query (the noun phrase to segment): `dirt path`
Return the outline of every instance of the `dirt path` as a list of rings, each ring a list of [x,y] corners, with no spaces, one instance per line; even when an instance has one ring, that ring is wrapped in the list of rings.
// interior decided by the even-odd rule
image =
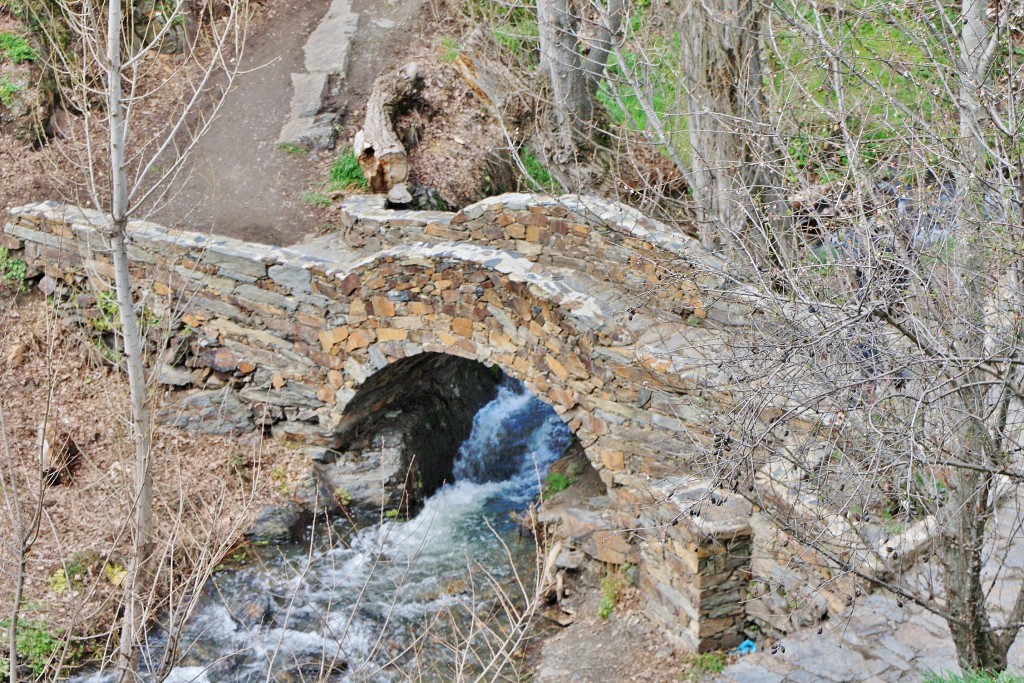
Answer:
[[[329,0],[281,0],[268,9],[255,35],[250,35],[243,58],[243,69],[208,134],[200,142],[190,161],[190,176],[179,182],[182,186],[153,219],[166,225],[272,244],[291,244],[316,227],[315,210],[304,203],[300,195],[307,189],[312,163],[306,156],[289,154],[275,144],[288,112],[291,95],[291,73],[302,71],[303,56],[302,45],[327,10]]]
[[[281,149],[276,142],[287,117],[292,93],[291,74],[304,72],[303,44],[328,10],[329,0],[282,0],[269,9],[246,44],[243,68],[210,131],[200,142],[191,159],[188,176],[179,181],[180,187],[153,219],[166,225],[272,244],[291,244],[312,232],[322,219],[319,211],[301,198],[324,172],[324,160],[334,155],[330,152],[299,154]],[[348,73],[326,102],[326,109],[338,112],[343,126],[349,127],[354,114],[360,111],[375,77],[412,45],[424,0],[355,0],[352,10],[359,14],[359,30],[353,38]]]

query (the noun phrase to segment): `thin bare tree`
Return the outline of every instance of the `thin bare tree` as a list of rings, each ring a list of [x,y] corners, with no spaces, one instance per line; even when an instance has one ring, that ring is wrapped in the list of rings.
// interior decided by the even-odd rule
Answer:
[[[85,2],[38,6],[37,11],[47,11],[53,21],[35,21],[47,43],[48,66],[56,74],[64,100],[80,113],[81,143],[77,158],[62,159],[80,173],[78,185],[92,205],[110,217],[104,228],[112,258],[124,367],[129,381],[134,470],[130,531],[133,551],[125,585],[126,594],[119,651],[122,680],[134,679],[137,647],[145,638],[148,585],[151,575],[153,514],[152,429],[145,363],[145,343],[140,327],[141,294],[135,289],[128,250],[131,237],[131,222],[157,207],[182,169],[186,159],[209,126],[236,75],[245,38],[248,10],[245,0],[206,3],[197,14],[185,0],[161,4],[148,15],[125,16],[123,4]],[[179,103],[171,115],[157,123],[148,119],[147,106],[166,89],[175,89],[168,97]],[[164,71],[158,55],[176,40],[184,54],[170,71]]]

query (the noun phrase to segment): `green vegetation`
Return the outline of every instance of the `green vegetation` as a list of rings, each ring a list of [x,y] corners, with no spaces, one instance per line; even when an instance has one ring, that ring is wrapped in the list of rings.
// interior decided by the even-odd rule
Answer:
[[[23,620],[19,620],[16,637],[16,649],[20,662],[28,666],[36,678],[40,677],[44,674],[51,663],[59,656],[64,644],[60,634],[52,633],[46,625],[40,622]],[[0,678],[5,678],[9,671],[9,662],[6,658],[0,657]],[[6,633],[11,624],[11,620],[0,620],[0,630],[4,631],[6,641]],[[68,661],[75,661],[80,658],[80,654],[76,651],[69,653]]]
[[[12,82],[5,77],[5,78],[0,79],[0,104],[7,107],[11,106],[14,100],[14,95],[21,90],[21,86]]]
[[[525,173],[525,180],[533,190],[537,190],[553,194],[559,194],[562,190],[561,186],[552,176],[549,169],[545,166],[541,160],[528,149],[524,147],[519,153]]]
[[[342,507],[346,508],[353,502],[353,496],[346,488],[339,488],[334,491],[335,498]]]
[[[445,63],[454,63],[457,59],[460,53],[460,48],[458,42],[454,39],[450,37],[443,37],[441,40],[440,50],[441,48],[441,61]]]
[[[398,519],[400,515],[400,511],[397,509],[390,509],[385,512],[385,518],[389,520],[394,520]]]
[[[291,491],[286,471],[281,466],[275,466],[270,473],[270,478],[274,485],[274,490],[279,494],[286,497]]]
[[[768,63],[769,74],[766,80],[770,98],[791,122],[786,150],[797,171],[808,171],[813,181],[830,182],[847,173],[850,162],[839,124],[824,112],[838,112],[841,98],[845,128],[855,142],[860,164],[894,163],[902,166],[907,129],[926,125],[937,132],[955,127],[954,106],[943,86],[952,65],[943,60],[942,29],[935,26],[938,18],[909,10],[883,9],[859,0],[844,12],[830,13],[814,11],[809,4],[776,4],[776,9],[786,21],[803,28],[781,31]],[[821,60],[815,32],[822,31],[836,51],[843,54],[842,67],[834,73],[827,60]]]
[[[103,566],[103,573],[106,579],[114,586],[120,586],[127,576],[127,569],[116,563],[105,563]]]
[[[996,673],[992,673],[980,671],[969,671],[962,674],[955,674],[949,673],[941,674],[933,672],[926,673],[921,683],[1024,683],[1024,677],[1019,676],[1006,672]]]
[[[0,248],[0,285],[13,289],[19,293],[27,290],[25,282],[27,275],[27,265],[25,261],[21,259],[11,257],[7,248]],[[0,97],[2,97],[2,90],[0,90]]]
[[[51,590],[59,595],[76,586],[81,580],[81,576],[86,573],[86,566],[80,561],[76,560],[72,560],[64,566],[57,568],[51,575],[49,579],[49,585]]]
[[[346,189],[352,187],[366,190],[368,186],[354,153],[351,148],[345,148],[340,153],[331,168],[329,174],[329,184],[332,189]]]
[[[113,289],[101,292],[96,294],[96,306],[100,315],[90,320],[90,324],[96,332],[120,331],[120,316],[116,293]],[[139,320],[143,335],[160,324],[163,319],[147,307],[143,307]]]
[[[722,673],[726,663],[726,653],[719,651],[714,651],[691,655],[685,660],[684,664],[687,668],[681,676],[681,680],[690,683],[704,680],[706,677]]]
[[[598,609],[597,616],[601,619],[606,619],[610,617],[617,605],[622,592],[628,585],[628,581],[622,571],[616,571],[604,577],[601,581],[601,597]]]
[[[6,32],[0,32],[0,61],[6,61],[16,64],[24,62],[33,61],[37,59],[36,53],[23,36]]]
[[[563,491],[575,482],[573,479],[561,473],[551,472],[545,480],[543,497],[545,500],[554,495]]]
[[[288,143],[281,143],[278,147],[282,152],[294,156],[304,156],[308,153],[306,149],[299,145]]]
[[[322,192],[309,191],[302,193],[301,198],[308,205],[321,208],[329,207],[331,203],[331,198]]]
[[[534,3],[510,4],[488,0],[469,0],[462,5],[462,12],[472,25],[480,25],[490,27],[491,33],[496,41],[511,51],[527,69],[534,69],[539,61],[539,31]]]

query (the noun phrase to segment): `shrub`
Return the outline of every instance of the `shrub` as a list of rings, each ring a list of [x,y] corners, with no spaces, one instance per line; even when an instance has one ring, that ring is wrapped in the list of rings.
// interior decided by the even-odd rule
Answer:
[[[8,61],[15,64],[30,61],[34,61],[38,58],[35,52],[24,37],[19,35],[5,32],[0,32],[0,58],[4,61]]]
[[[59,636],[52,634],[47,626],[40,622],[19,620],[16,637],[16,649],[20,662],[28,666],[36,678],[42,677],[51,661],[56,657],[63,647],[63,641]],[[0,675],[5,676],[9,673],[9,660],[0,657]],[[12,623],[8,620],[0,620],[0,630],[7,631]]]

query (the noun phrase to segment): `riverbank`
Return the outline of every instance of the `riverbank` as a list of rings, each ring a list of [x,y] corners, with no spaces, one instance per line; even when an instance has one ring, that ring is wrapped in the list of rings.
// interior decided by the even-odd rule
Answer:
[[[129,558],[126,526],[132,473],[132,449],[127,437],[128,398],[126,378],[112,370],[103,353],[86,339],[80,329],[57,317],[41,294],[5,295],[0,308],[0,441],[3,451],[0,525],[30,539],[24,554],[24,591],[20,618],[46,636],[31,657],[33,671],[53,674],[110,649],[121,596],[120,584]],[[192,594],[236,543],[260,506],[288,497],[300,478],[303,456],[281,442],[266,440],[256,433],[235,437],[191,434],[159,424],[154,426],[155,535],[160,571],[149,606],[154,615],[169,607],[180,616]],[[40,465],[40,432],[53,444],[66,434],[82,452],[72,478],[59,486],[44,485]],[[0,615],[9,615],[21,558],[16,547],[0,544]],[[171,406],[162,386],[152,383],[156,412]]]

